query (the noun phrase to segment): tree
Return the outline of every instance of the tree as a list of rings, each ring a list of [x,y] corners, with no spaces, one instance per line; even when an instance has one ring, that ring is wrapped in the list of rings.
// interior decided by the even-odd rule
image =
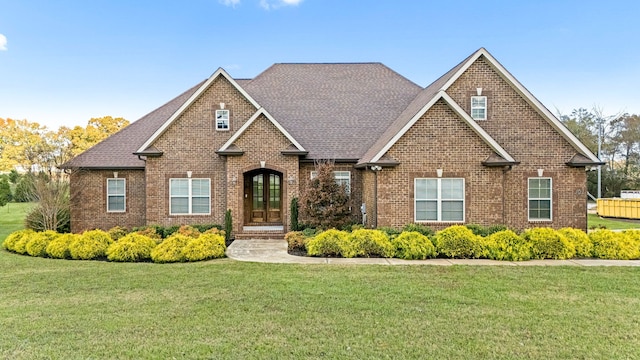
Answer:
[[[328,160],[321,160],[316,162],[316,177],[308,181],[306,187],[301,195],[300,202],[300,212],[305,224],[312,227],[333,228],[331,227],[340,228],[349,224],[353,221],[349,206],[349,197],[345,185],[340,185],[335,181],[333,171],[334,167],[332,162]]]
[[[0,178],[0,207],[2,207],[12,200],[12,195],[11,190],[9,182],[6,177],[4,177],[4,176]]]
[[[52,150],[51,146],[47,141],[51,134],[46,127],[34,122],[30,122],[26,120],[18,120],[6,119],[0,131],[0,139],[4,145],[1,150],[0,159],[0,170],[8,171],[16,167],[20,167],[27,171],[32,171],[35,165],[42,165],[49,162],[47,159]]]
[[[615,134],[612,139],[612,144],[615,149],[616,153],[622,157],[623,165],[623,175],[627,178],[630,174],[630,167],[638,163],[640,156],[640,116],[625,114],[611,122],[615,130]]]

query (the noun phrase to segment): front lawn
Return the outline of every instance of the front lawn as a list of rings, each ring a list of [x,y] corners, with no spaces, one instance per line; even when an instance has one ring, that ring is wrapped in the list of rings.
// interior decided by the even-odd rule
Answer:
[[[0,244],[10,233],[24,228],[24,220],[28,212],[35,205],[32,203],[8,203],[8,204],[0,208]]]
[[[632,220],[612,218],[604,218],[600,217],[596,214],[588,214],[588,228],[597,227],[605,227],[609,229],[616,230],[636,229],[640,229],[640,220]]]
[[[640,329],[637,325],[640,302],[640,268],[524,267],[347,266],[264,264],[245,263],[228,260],[167,265],[56,260],[21,256],[0,250],[0,358],[23,359],[56,358],[235,358],[239,359],[314,358],[439,358],[446,359],[475,358],[576,358],[603,359],[636,357],[640,346]]]

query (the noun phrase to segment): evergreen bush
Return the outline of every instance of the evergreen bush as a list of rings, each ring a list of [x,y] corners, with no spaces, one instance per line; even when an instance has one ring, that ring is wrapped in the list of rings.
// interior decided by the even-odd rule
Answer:
[[[46,249],[47,254],[52,258],[61,259],[71,259],[69,247],[71,243],[82,236],[78,234],[69,233],[65,233],[67,234],[62,234],[51,241],[48,245]]]
[[[435,232],[429,227],[425,225],[413,223],[408,223],[410,224],[407,224],[403,227],[402,231],[411,232],[418,232],[428,237],[428,238],[432,238],[435,234]]]
[[[575,257],[576,251],[574,245],[563,235],[555,230],[550,228],[532,228],[524,231],[522,235],[525,240],[530,242],[532,259],[567,259]]]
[[[489,258],[497,260],[518,261],[529,260],[531,257],[531,245],[520,236],[511,230],[503,230],[491,234],[486,238],[487,248],[489,254]]]
[[[483,242],[480,236],[474,234],[471,230],[464,226],[460,225],[454,225],[441,231],[436,234],[436,248],[438,253],[450,258],[478,258],[483,257],[485,250],[483,246]]]
[[[594,246],[593,251],[594,257],[605,259],[610,259],[627,260],[640,258],[640,248],[636,239],[636,231],[615,232],[605,229],[590,232],[589,237]]]
[[[106,253],[108,260],[120,262],[133,262],[149,260],[151,257],[151,250],[156,247],[156,242],[152,238],[136,233],[131,233],[119,239],[108,247]]]
[[[23,230],[15,231],[5,238],[3,242],[3,246],[6,250],[18,253],[25,253],[26,251],[25,247],[30,238],[36,233],[30,229],[25,229]]]
[[[306,244],[309,238],[308,238],[300,231],[294,231],[288,232],[285,236],[285,240],[287,241],[288,247],[288,251],[306,251]]]
[[[183,248],[187,245],[192,238],[181,234],[174,234],[169,237],[151,251],[151,258],[154,262],[161,263],[180,262],[184,262],[186,259],[183,252]]]
[[[107,231],[110,236],[112,240],[116,241],[125,236],[129,233],[128,229],[124,227],[119,226],[115,226]]]
[[[113,241],[107,232],[100,230],[91,230],[83,233],[80,237],[76,239],[69,245],[69,249],[72,259],[79,260],[90,260],[104,258],[106,255],[106,250]]]
[[[585,232],[574,228],[563,228],[557,231],[564,236],[572,243],[574,247],[576,252],[576,256],[582,258],[589,258],[593,256],[593,244]]]
[[[189,241],[182,251],[185,259],[188,261],[198,261],[225,257],[226,244],[223,236],[214,234],[202,234],[197,239],[193,239]]]
[[[309,240],[307,243],[307,251],[309,256],[341,256],[345,258],[350,258],[355,256],[356,252],[353,246],[348,240],[348,233],[334,229],[330,229],[317,235]]]
[[[405,231],[401,233],[396,237],[391,240],[391,242],[395,249],[395,257],[410,260],[420,260],[435,257],[436,255],[436,251],[435,247],[429,239],[428,237],[418,232]]]
[[[395,250],[388,237],[385,233],[379,230],[365,229],[358,229],[353,231],[349,234],[347,239],[351,244],[355,251],[355,256],[366,257],[382,257],[389,258],[394,256]]]
[[[57,232],[50,230],[42,232],[38,232],[32,235],[26,245],[25,248],[28,255],[36,257],[45,257],[48,255],[46,249],[50,242],[60,236]]]

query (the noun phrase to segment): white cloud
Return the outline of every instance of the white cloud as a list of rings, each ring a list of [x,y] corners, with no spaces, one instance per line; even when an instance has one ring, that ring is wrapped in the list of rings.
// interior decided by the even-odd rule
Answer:
[[[266,10],[275,9],[284,6],[296,6],[302,2],[304,0],[260,0],[260,6]]]
[[[229,6],[234,7],[241,2],[239,1],[241,0],[219,0],[220,3],[226,6]]]
[[[7,49],[7,37],[2,34],[0,34],[0,51],[6,51]]]

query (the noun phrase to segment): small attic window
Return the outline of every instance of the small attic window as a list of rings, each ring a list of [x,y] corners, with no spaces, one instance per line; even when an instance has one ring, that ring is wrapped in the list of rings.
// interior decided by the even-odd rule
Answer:
[[[471,117],[475,120],[487,120],[487,96],[471,96]]]
[[[228,131],[229,129],[229,110],[223,109],[219,109],[221,110],[215,110],[216,126],[216,130],[221,131]]]

